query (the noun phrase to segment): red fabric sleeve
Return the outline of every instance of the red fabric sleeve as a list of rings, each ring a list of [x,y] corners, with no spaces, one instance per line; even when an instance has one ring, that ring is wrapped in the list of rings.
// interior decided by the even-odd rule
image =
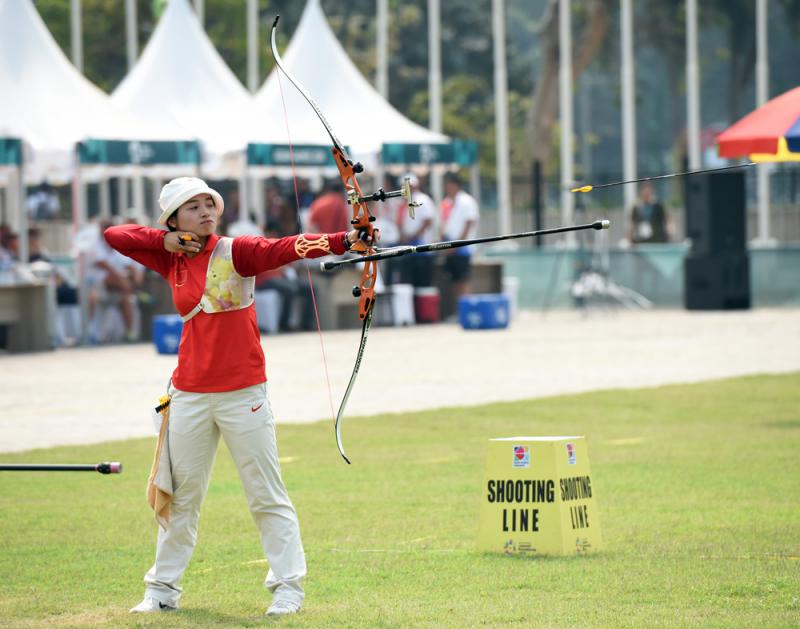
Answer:
[[[255,276],[262,272],[276,268],[303,258],[318,258],[330,254],[341,255],[345,252],[344,243],[345,232],[327,234],[304,234],[276,239],[271,239],[255,236],[241,236],[234,239],[232,253],[235,270],[243,277]]]
[[[163,244],[165,231],[148,227],[132,224],[127,224],[118,226],[112,226],[105,230],[104,235],[107,242],[111,247],[124,255],[133,259],[150,269],[155,271],[166,278],[170,271],[172,254],[166,251]]]

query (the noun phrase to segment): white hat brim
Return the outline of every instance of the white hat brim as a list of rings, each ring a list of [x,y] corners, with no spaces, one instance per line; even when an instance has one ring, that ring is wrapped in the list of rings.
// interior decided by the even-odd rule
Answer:
[[[201,185],[191,186],[187,186],[187,189],[173,199],[169,207],[165,209],[159,217],[157,222],[162,225],[166,225],[169,217],[177,211],[179,207],[194,197],[199,195],[206,194],[210,195],[214,200],[215,206],[220,216],[224,210],[224,202],[220,194],[215,190],[204,183]]]

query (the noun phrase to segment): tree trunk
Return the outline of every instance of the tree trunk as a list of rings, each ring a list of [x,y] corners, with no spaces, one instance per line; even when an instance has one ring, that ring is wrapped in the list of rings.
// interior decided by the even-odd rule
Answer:
[[[535,162],[541,162],[545,178],[553,146],[553,129],[557,121],[559,110],[559,89],[558,85],[559,63],[559,33],[558,0],[551,0],[544,13],[539,33],[539,42],[541,53],[541,61],[533,95],[533,101],[526,123],[530,149],[528,167],[528,172]],[[604,40],[609,24],[609,7],[612,0],[586,0],[586,23],[579,36],[574,39],[575,50],[573,54],[573,81],[576,81],[590,64]]]
[[[733,124],[743,115],[742,94],[752,77],[755,64],[755,35],[751,32],[744,32],[739,23],[731,16],[728,36],[731,61],[729,68],[728,103],[729,124]]]

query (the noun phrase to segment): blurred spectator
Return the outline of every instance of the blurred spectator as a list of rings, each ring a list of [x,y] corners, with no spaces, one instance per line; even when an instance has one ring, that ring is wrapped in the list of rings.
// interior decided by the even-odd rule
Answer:
[[[29,262],[43,261],[48,262],[50,261],[41,243],[41,233],[39,229],[34,227],[28,230],[28,250],[29,254],[28,259]]]
[[[412,193],[412,201],[422,204],[414,209],[415,218],[411,219],[408,209],[407,204],[403,203],[397,214],[401,232],[401,244],[417,245],[434,242],[435,238],[435,228],[434,223],[436,208],[434,201],[425,193],[421,189],[419,180],[416,175],[410,174],[406,176],[409,180]],[[422,253],[408,256],[404,258],[403,281],[412,284],[416,287],[427,287],[432,285],[433,277],[434,259],[433,254]]]
[[[314,200],[314,195],[310,188],[309,180],[304,178],[299,178],[297,181],[297,202],[301,211],[309,209]]]
[[[224,195],[224,203],[226,210],[220,217],[218,225],[218,229],[220,233],[228,234],[231,223],[237,220],[240,214],[240,196],[238,186],[228,190]]]
[[[445,192],[446,196],[441,205],[441,214],[442,236],[444,240],[458,240],[476,238],[479,216],[478,202],[470,195],[462,189],[462,183],[458,174],[450,172],[445,175]],[[456,300],[469,292],[469,281],[471,274],[471,259],[473,246],[448,250],[445,259],[444,269],[453,283]]]
[[[16,262],[16,257],[12,250],[13,243],[17,239],[7,224],[0,224],[0,283],[13,283],[15,278],[14,269]],[[4,324],[0,324],[0,348],[6,349],[8,340],[8,326]]]
[[[639,198],[631,211],[632,212],[628,235],[630,242],[635,243],[665,243],[669,241],[670,223],[664,207],[654,194],[653,187],[649,182],[643,182],[639,190]]]
[[[55,289],[56,313],[56,344],[61,345],[73,345],[78,341],[80,334],[80,316],[78,296],[78,291],[74,280],[64,268],[51,262],[50,258],[41,241],[41,231],[35,227],[28,230],[29,263],[44,262],[51,263],[52,275],[52,281]]]
[[[278,328],[280,332],[294,331],[292,316],[295,307],[299,308],[299,321],[296,329],[303,330],[315,330],[314,309],[310,286],[299,278],[296,269],[289,265],[263,272],[256,276],[255,292],[274,290],[280,294],[280,311],[278,321]],[[275,231],[268,229],[263,233],[266,238],[275,238],[277,235]],[[260,300],[256,299],[257,307]],[[263,303],[269,303],[266,299]]]
[[[288,204],[281,194],[277,181],[273,180],[269,184],[266,189],[266,200],[265,207],[267,224],[277,229],[277,235],[281,237],[298,233],[299,229],[297,213],[293,205]]]
[[[16,235],[6,223],[0,226],[0,263],[11,268],[18,259],[18,240]]]
[[[78,342],[81,332],[80,312],[77,286],[74,280],[65,269],[58,265],[54,265],[54,274],[56,290],[57,319],[56,323],[58,344],[70,346]]]
[[[233,238],[240,236],[247,235],[261,236],[263,233],[260,227],[253,221],[251,215],[242,220],[237,219],[235,222],[229,223],[226,231],[226,235]]]
[[[398,198],[390,198],[383,202],[372,203],[370,207],[375,218],[374,227],[380,230],[382,246],[387,247],[398,246],[401,242],[401,236],[398,218],[402,213],[407,213],[407,207],[404,201]],[[403,281],[401,270],[404,266],[405,258],[388,258],[381,264],[380,273],[386,284],[394,284]],[[388,191],[397,189],[397,179],[387,174],[384,180],[384,189]]]
[[[297,184],[295,192],[296,197],[295,204],[299,209],[300,227],[300,231],[309,232],[308,223],[308,219],[310,211],[310,207],[316,197],[310,187],[310,183],[308,179],[302,178],[297,180]]]
[[[56,218],[60,211],[60,202],[58,196],[52,186],[45,182],[38,186],[35,191],[28,196],[26,200],[26,205],[29,216],[33,220],[46,220]]]
[[[147,269],[145,266],[129,258],[129,276],[133,284],[136,299],[135,301],[141,303],[149,303],[153,300],[153,296],[145,290],[145,284]],[[139,224],[135,214],[130,213],[120,221],[119,224]],[[105,240],[101,231],[101,240]]]
[[[14,270],[17,261],[15,252],[16,250],[16,236],[5,223],[0,226],[0,284],[12,283],[16,280]],[[8,326],[4,324],[0,324],[0,348],[7,348]]]
[[[311,204],[308,220],[308,231],[312,233],[332,233],[351,229],[349,207],[341,191],[341,182],[337,180],[327,180],[324,186],[322,194]]]
[[[280,332],[286,332],[298,330],[310,331],[315,329],[314,319],[313,300],[311,299],[309,286],[300,279],[296,270],[292,267],[287,265],[285,267],[264,272],[256,276],[256,292],[272,290],[278,292],[281,298],[278,328]],[[299,320],[295,326],[293,319],[294,307],[299,308]]]
[[[131,341],[139,337],[134,328],[134,308],[136,304],[136,291],[142,286],[144,279],[144,269],[136,262],[111,248],[102,236],[103,232],[112,225],[111,221],[104,220],[100,222],[94,251],[90,251],[87,277],[89,317],[94,329],[92,335],[95,341],[104,341],[106,336],[101,322],[94,319],[100,307],[115,306],[119,307],[125,330],[125,340]]]

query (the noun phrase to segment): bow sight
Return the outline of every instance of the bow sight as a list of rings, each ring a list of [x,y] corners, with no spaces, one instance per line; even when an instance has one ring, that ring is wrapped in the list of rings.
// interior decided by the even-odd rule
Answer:
[[[360,202],[379,201],[383,202],[390,198],[402,198],[406,201],[411,219],[415,218],[414,209],[422,204],[413,200],[409,177],[404,177],[402,188],[398,190],[386,192],[381,186],[376,193],[358,198]]]

